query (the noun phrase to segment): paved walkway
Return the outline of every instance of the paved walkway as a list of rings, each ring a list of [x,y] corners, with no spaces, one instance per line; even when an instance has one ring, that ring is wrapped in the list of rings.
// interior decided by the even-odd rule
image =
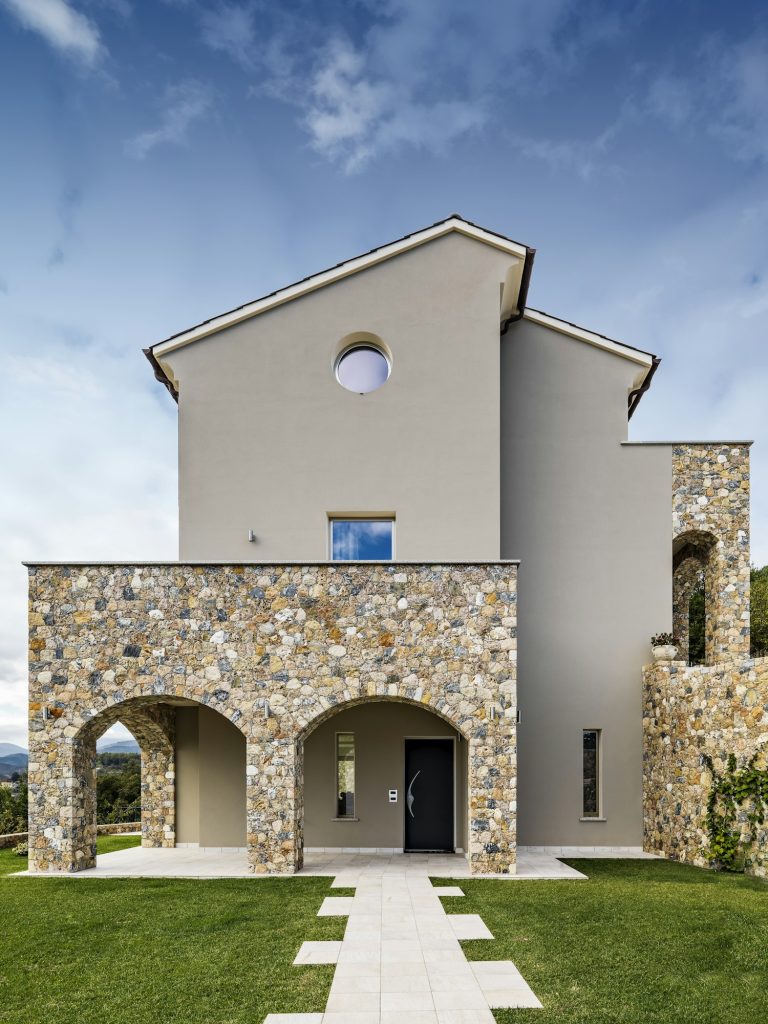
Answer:
[[[326,897],[318,916],[348,916],[343,941],[303,943],[294,965],[333,963],[337,964],[325,1011],[312,1014],[269,1014],[263,1024],[416,1024],[496,1024],[492,1009],[542,1006],[512,961],[467,961],[459,941],[494,938],[480,917],[474,914],[446,914],[441,897],[451,904],[464,894],[459,887],[433,888],[429,877],[440,858],[421,858],[422,868],[403,866],[399,872],[383,861],[365,867],[350,865],[335,878],[332,888],[357,887],[354,897]]]

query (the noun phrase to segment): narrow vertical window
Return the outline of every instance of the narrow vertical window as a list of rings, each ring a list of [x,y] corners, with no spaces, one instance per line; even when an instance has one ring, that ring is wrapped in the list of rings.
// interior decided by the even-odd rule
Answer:
[[[600,817],[600,730],[583,730],[583,817]]]
[[[337,789],[337,818],[355,817],[355,742],[353,733],[336,733],[336,767]]]

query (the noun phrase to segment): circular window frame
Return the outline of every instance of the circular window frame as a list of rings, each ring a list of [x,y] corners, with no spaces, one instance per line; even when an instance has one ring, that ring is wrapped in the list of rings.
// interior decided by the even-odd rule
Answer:
[[[387,384],[391,377],[393,370],[393,360],[391,351],[379,336],[366,332],[358,332],[345,337],[337,346],[333,361],[333,373],[337,384],[350,394],[363,396],[375,393]],[[381,355],[385,360],[387,367],[387,377],[380,385],[370,391],[362,392],[352,389],[343,384],[339,377],[339,370],[342,360],[355,349],[369,349]]]

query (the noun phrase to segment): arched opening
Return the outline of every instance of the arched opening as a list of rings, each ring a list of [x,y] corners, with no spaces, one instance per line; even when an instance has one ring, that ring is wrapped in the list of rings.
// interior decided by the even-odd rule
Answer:
[[[139,832],[141,827],[141,749],[139,743],[127,727],[118,721],[96,740],[96,782],[97,822],[99,829],[117,832],[130,832],[133,825]]]
[[[367,700],[345,704],[316,720],[298,745],[303,748],[304,845],[307,852],[321,850],[424,852],[438,851],[465,852],[468,848],[468,742],[454,725],[434,711],[419,704],[393,699]]]
[[[74,737],[72,815],[73,870],[95,864],[98,811],[98,740],[119,721],[132,735],[140,749],[140,817],[143,848],[183,846],[245,849],[246,843],[246,740],[244,734],[220,712],[192,700],[159,696],[134,698],[113,705],[90,719]]]
[[[673,547],[673,632],[682,657],[691,665],[710,663],[715,659],[717,626],[716,605],[720,574],[717,563],[717,541],[713,534],[703,531],[689,531],[676,538]]]

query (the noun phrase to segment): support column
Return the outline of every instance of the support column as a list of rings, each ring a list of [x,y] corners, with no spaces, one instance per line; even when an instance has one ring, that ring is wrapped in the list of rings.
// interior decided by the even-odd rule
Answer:
[[[296,740],[284,735],[278,738],[271,732],[248,740],[246,758],[247,786],[247,837],[249,869],[258,874],[293,874],[302,866],[303,858],[302,821],[303,823],[301,764],[304,757],[298,753]]]
[[[141,801],[142,847],[153,848],[171,848],[175,846],[175,770],[174,751],[172,746],[156,746],[146,749],[142,746],[141,761]]]
[[[516,759],[516,733],[514,721],[506,716],[483,724],[469,742],[468,778],[469,852],[470,871],[474,874],[514,874],[516,862]]]
[[[76,737],[64,735],[72,728],[54,721],[49,728],[30,733],[29,788],[29,867],[32,872],[76,872],[94,866],[96,861],[96,800],[95,767],[96,750],[95,735],[88,733]]]

